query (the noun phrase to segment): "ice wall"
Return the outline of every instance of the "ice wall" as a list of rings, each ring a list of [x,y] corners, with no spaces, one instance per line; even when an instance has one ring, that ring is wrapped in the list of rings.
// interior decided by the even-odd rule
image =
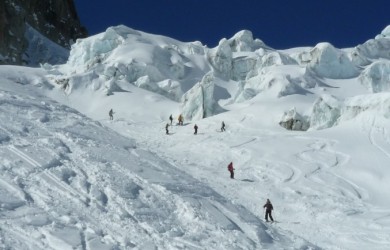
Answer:
[[[343,79],[355,77],[358,75],[358,70],[348,57],[346,53],[342,51],[337,49],[328,43],[319,43],[310,51],[311,59],[307,66],[311,70],[317,74],[322,77],[336,79]]]

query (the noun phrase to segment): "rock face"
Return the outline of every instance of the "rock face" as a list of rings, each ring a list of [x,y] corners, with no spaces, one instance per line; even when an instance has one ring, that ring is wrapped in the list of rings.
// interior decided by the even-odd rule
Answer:
[[[0,64],[30,65],[30,55],[26,52],[31,45],[27,35],[27,33],[33,30],[47,38],[52,42],[65,48],[69,49],[71,45],[77,38],[86,37],[87,33],[86,29],[81,26],[75,7],[73,0],[4,0],[0,2],[0,42]],[[41,41],[39,43],[48,43]]]

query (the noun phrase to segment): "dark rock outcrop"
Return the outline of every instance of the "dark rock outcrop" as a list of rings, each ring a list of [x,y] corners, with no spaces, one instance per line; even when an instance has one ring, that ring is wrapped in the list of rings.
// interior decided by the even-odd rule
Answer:
[[[0,0],[0,64],[8,64],[25,65],[30,63],[27,51],[30,45],[29,41],[26,34],[28,29],[33,30],[62,47],[69,49],[72,43],[78,38],[87,37],[87,31],[80,23],[73,0]]]

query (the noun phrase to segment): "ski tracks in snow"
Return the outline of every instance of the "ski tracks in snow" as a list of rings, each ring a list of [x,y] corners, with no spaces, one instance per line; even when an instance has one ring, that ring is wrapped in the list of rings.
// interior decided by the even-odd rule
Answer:
[[[368,129],[368,137],[371,144],[381,152],[388,158],[390,159],[390,151],[386,148],[390,148],[390,137],[385,127],[380,125],[376,120],[375,118],[376,117],[372,118],[372,122]]]
[[[144,155],[140,158],[138,149],[132,152],[144,162],[140,165],[149,165],[162,173],[153,175],[160,175],[163,180],[167,174],[170,183],[174,183],[173,186],[163,182],[158,184],[170,192],[171,199],[179,199],[181,206],[186,208],[186,213],[198,215],[191,216],[192,220],[196,218],[211,222],[216,228],[205,228],[201,231],[216,231],[215,235],[206,237],[224,240],[219,236],[222,232],[239,234],[241,239],[246,239],[257,247],[268,242],[276,242],[269,245],[288,241],[295,237],[291,233],[285,232],[280,227],[277,231],[273,225],[264,225],[263,221],[258,217],[258,208],[251,205],[244,207],[235,205],[235,195],[239,195],[240,189],[249,192],[262,183],[271,181],[274,177],[281,180],[290,178],[292,180],[299,177],[299,168],[292,172],[290,177],[284,174],[282,178],[278,177],[278,172],[285,168],[282,161],[274,170],[274,163],[261,160],[258,167],[259,154],[254,153],[261,137],[251,135],[246,138],[242,137],[238,141],[235,134],[229,133],[219,133],[194,136],[189,133],[190,129],[183,127],[177,127],[173,137],[168,137],[160,131],[153,131],[149,133],[142,133],[147,127],[139,127],[133,123],[130,130],[127,126],[122,127],[118,124],[111,124],[116,126],[114,130],[130,132],[130,137],[136,138],[140,146],[156,152],[171,164],[162,166],[150,161],[144,161],[148,158]],[[221,162],[226,162],[226,166],[229,161],[234,161],[239,178],[244,182],[233,181],[229,179],[225,164],[221,166]],[[223,195],[215,193],[211,196],[205,192],[205,188],[210,189],[209,185],[220,189],[218,183],[227,185],[224,191],[219,189]],[[201,176],[207,175],[209,170],[219,176],[223,173],[227,175],[213,182]],[[192,188],[188,189],[181,183],[177,183],[174,172],[179,172],[181,177]],[[183,176],[182,169],[198,179],[189,180]],[[198,219],[188,223],[200,228]],[[236,248],[229,245],[219,245],[219,248]],[[312,245],[301,238],[298,241],[311,246]],[[146,179],[145,172],[136,174]],[[205,245],[215,246],[215,242],[209,242]],[[226,159],[226,152],[229,152],[230,159]],[[270,191],[260,190],[265,194]],[[181,221],[173,224],[183,224]],[[176,151],[180,151],[179,158]],[[252,249],[246,245],[245,249]],[[207,147],[207,151],[202,150]],[[258,189],[253,194],[257,194]],[[226,196],[226,192],[231,194]]]
[[[346,164],[349,160],[349,156],[343,153],[333,150],[333,145],[337,142],[323,139],[319,139],[313,143],[309,144],[307,149],[297,154],[296,157],[302,162],[301,166],[305,172],[304,177],[317,183],[322,186],[324,185],[331,189],[336,188],[341,194],[345,195],[350,194],[352,198],[356,197],[360,200],[363,196],[363,191],[359,189],[356,185],[335,173],[334,168],[339,168]]]

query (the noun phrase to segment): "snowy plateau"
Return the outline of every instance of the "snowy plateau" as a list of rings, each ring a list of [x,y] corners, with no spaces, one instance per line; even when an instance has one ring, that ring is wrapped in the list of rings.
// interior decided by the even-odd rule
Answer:
[[[79,40],[73,45],[66,64],[43,64],[38,68],[0,65],[0,249],[78,249],[83,250],[136,249],[192,249],[303,249],[348,249],[390,250],[390,25],[375,37],[353,48],[339,49],[325,42],[314,46],[277,50],[254,38],[249,30],[240,31],[230,39],[223,38],[215,48],[209,48],[200,42],[181,42],[168,37],[150,34],[117,25],[100,34]],[[263,206],[268,198],[272,201],[274,222],[265,222]],[[235,179],[230,179],[227,167],[231,161],[235,167]],[[184,118],[183,125],[177,125],[177,118],[181,113]],[[226,131],[221,132],[222,120],[226,125]],[[195,136],[193,127],[196,123],[199,128]],[[107,113],[113,109],[113,120]]]

